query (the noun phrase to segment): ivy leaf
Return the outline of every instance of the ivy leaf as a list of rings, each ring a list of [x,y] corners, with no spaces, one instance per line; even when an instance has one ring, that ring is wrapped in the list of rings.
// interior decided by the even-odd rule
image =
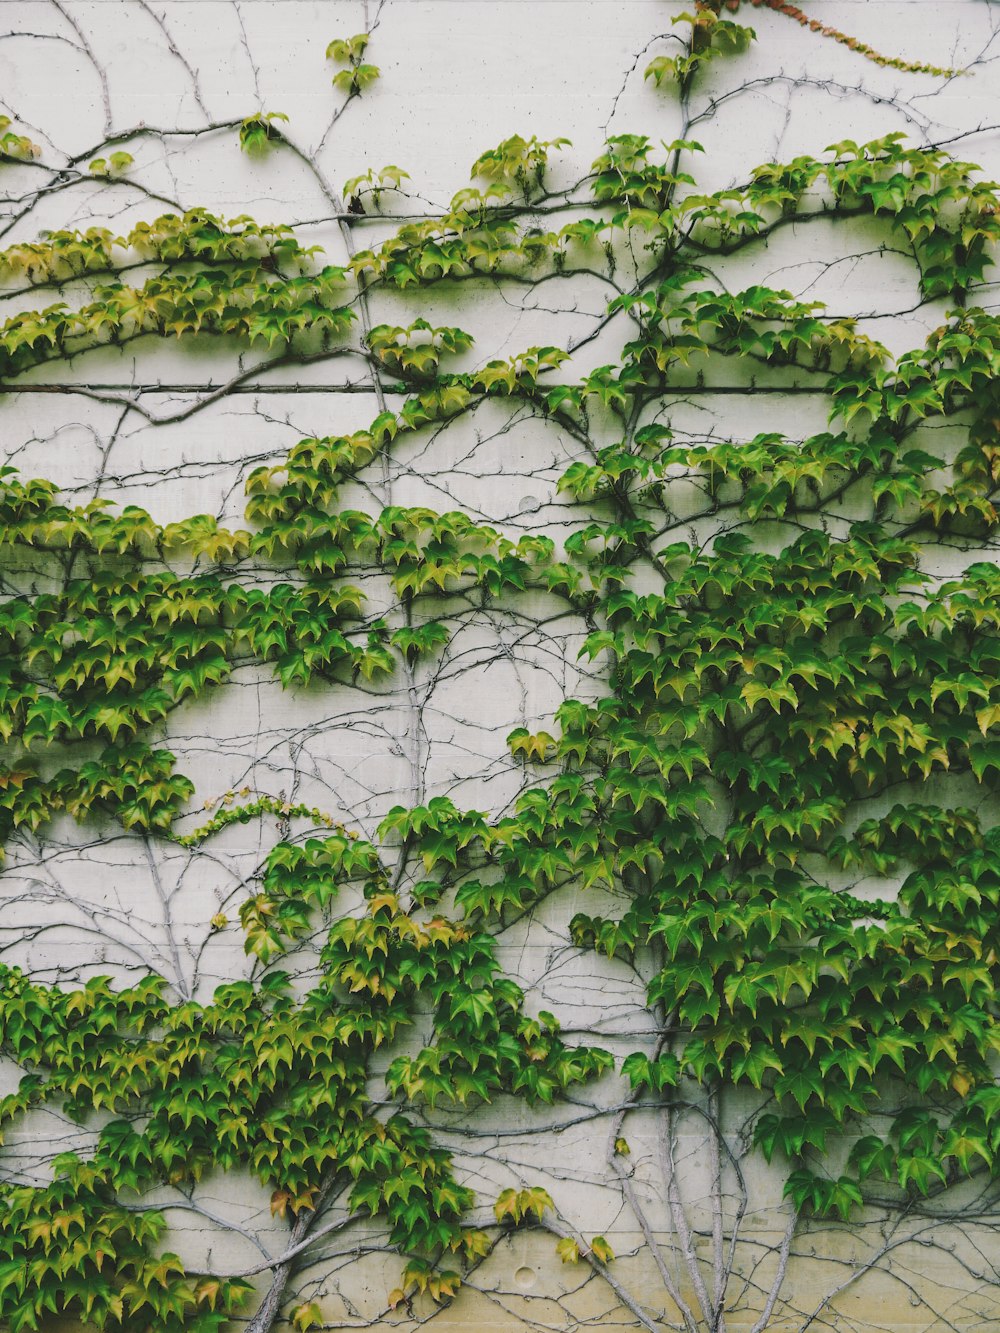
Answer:
[[[906,1154],[901,1153],[898,1158],[897,1170],[899,1183],[902,1189],[913,1185],[921,1195],[926,1196],[934,1183],[945,1180],[945,1172],[939,1160],[927,1156]]]
[[[775,1052],[765,1047],[757,1046],[734,1057],[730,1066],[734,1079],[741,1080],[745,1078],[758,1090],[762,1087],[764,1077],[768,1070],[774,1070],[780,1074],[783,1070],[783,1064]]]
[[[580,1257],[580,1251],[577,1242],[571,1237],[563,1237],[556,1243],[556,1251],[560,1258],[562,1263],[574,1263],[579,1261]]]
[[[494,1018],[496,1013],[492,995],[487,991],[467,991],[458,993],[457,998],[452,998],[451,1009],[453,1014],[464,1014],[470,1016],[475,1029],[482,1029],[488,1020]]]
[[[590,1248],[593,1255],[597,1259],[603,1264],[608,1264],[613,1261],[615,1257],[613,1249],[607,1240],[602,1236],[595,1236],[590,1243]]]

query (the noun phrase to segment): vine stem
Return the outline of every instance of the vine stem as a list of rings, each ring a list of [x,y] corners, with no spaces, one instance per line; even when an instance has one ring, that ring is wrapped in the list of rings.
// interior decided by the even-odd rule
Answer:
[[[697,1320],[690,1306],[684,1298],[675,1282],[645,1211],[640,1204],[632,1181],[627,1170],[621,1161],[615,1145],[621,1133],[626,1115],[634,1106],[637,1097],[634,1091],[626,1103],[619,1109],[612,1122],[607,1141],[606,1158],[620,1181],[624,1196],[638,1223],[667,1293],[680,1312],[688,1333],[697,1333]],[[655,1058],[659,1057],[666,1039],[662,1034],[657,1044]]]
[[[724,1234],[722,1165],[719,1140],[722,1132],[720,1110],[720,1089],[714,1085],[708,1092],[708,1133],[707,1137],[710,1169],[712,1181],[711,1199],[712,1213],[713,1293],[713,1324],[717,1333],[725,1333],[725,1302],[727,1281]]]
[[[765,1306],[760,1317],[751,1329],[751,1333],[763,1333],[769,1322],[786,1275],[790,1257],[791,1246],[798,1220],[798,1211],[793,1208],[787,1224],[779,1253],[777,1270],[769,1292]]]
[[[583,1236],[564,1223],[558,1224],[546,1220],[540,1224],[554,1235],[574,1240],[582,1258],[605,1280],[620,1301],[649,1333],[659,1333],[658,1322],[662,1325],[663,1321],[654,1321],[637,1300],[593,1253]],[[248,1330],[248,1333],[265,1333],[261,1330]]]
[[[262,1265],[253,1271],[258,1272],[268,1267],[273,1267],[274,1276],[270,1287],[257,1311],[246,1328],[245,1333],[267,1333],[271,1329],[280,1310],[287,1284],[294,1269],[296,1257],[317,1237],[309,1234],[334,1183],[336,1171],[331,1168],[321,1183],[314,1208],[310,1210],[303,1210],[297,1217],[291,1232],[287,1249],[274,1265]]]
[[[700,1307],[702,1320],[709,1327],[713,1326],[712,1314],[713,1306],[701,1271],[692,1233],[678,1187],[673,1144],[674,1135],[673,1112],[670,1103],[665,1103],[660,1128],[661,1165],[666,1189],[666,1196],[677,1234],[681,1252]]]
[[[421,804],[423,796],[423,772],[421,758],[421,743],[422,713],[414,669],[408,655],[404,653],[403,664],[407,698],[406,754],[409,770],[409,795],[411,807]],[[366,344],[373,326],[371,316],[367,279],[363,271],[357,274],[359,319]],[[350,219],[339,196],[334,196],[334,205],[339,214],[338,225],[349,260],[355,255],[354,238]],[[369,378],[380,415],[386,411],[386,398],[376,358],[370,354],[366,358]],[[392,505],[392,481],[388,443],[383,443],[381,454],[382,486],[385,506]],[[412,623],[412,608],[408,599],[404,610],[405,624],[409,627]],[[401,878],[406,866],[405,844],[397,871],[397,880]]]

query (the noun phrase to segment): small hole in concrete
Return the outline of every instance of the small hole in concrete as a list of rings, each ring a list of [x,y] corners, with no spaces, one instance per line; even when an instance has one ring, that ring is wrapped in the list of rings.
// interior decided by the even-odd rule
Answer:
[[[521,1266],[515,1270],[514,1277],[516,1284],[523,1289],[528,1289],[534,1285],[536,1277],[535,1271],[531,1268],[527,1266]]]
[[[519,505],[519,512],[535,512],[541,508],[541,502],[535,497],[530,495],[521,498]]]

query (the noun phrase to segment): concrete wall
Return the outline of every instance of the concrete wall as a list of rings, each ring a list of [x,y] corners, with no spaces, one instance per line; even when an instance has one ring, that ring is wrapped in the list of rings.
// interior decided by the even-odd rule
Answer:
[[[37,164],[0,167],[0,222],[5,246],[52,229],[104,224],[118,231],[161,212],[203,206],[220,215],[289,223],[336,262],[344,255],[334,204],[345,178],[393,162],[410,172],[406,195],[386,195],[387,213],[433,211],[466,184],[473,159],[513,132],[573,140],[552,167],[555,186],[581,179],[607,135],[632,130],[670,141],[681,123],[674,95],[642,79],[647,61],[668,51],[674,5],[656,0],[110,0],[4,0],[0,7],[0,105],[44,150]],[[466,806],[502,811],[523,783],[503,740],[514,726],[543,726],[564,696],[588,689],[575,655],[583,626],[529,600],[516,613],[454,607],[454,640],[442,663],[418,676],[415,696],[401,686],[284,692],[267,671],[252,671],[174,714],[162,735],[198,786],[192,809],[232,788],[288,794],[370,831],[389,806],[447,793]],[[378,411],[363,371],[348,359],[265,369],[259,350],[137,344],[27,373],[2,399],[3,452],[25,474],[53,478],[76,503],[98,496],[146,507],[163,523],[203,511],[240,526],[246,473],[281,457],[297,439],[360,427]],[[1000,171],[1000,8],[983,0],[813,0],[808,12],[891,55],[970,67],[970,76],[951,80],[886,70],[774,13],[746,9],[761,38],[749,55],[719,64],[695,102],[704,186],[740,182],[754,164],[900,130]],[[246,968],[237,931],[211,933],[212,913],[234,908],[274,834],[273,824],[224,834],[211,861],[156,847],[150,860],[138,838],[64,820],[41,842],[19,841],[0,880],[0,948],[48,981],[155,968],[183,993],[201,995]],[[801,1232],[770,1329],[1000,1329],[996,1234],[985,1219],[964,1228],[885,1214],[849,1231],[825,1225]],[[621,1258],[611,1271],[663,1328],[676,1317],[606,1156],[606,1136],[624,1085],[612,1078],[572,1104],[541,1112],[500,1104],[469,1117],[441,1112],[429,1117],[480,1193],[483,1218],[500,1188],[523,1181],[547,1183],[564,1216],[587,1236],[606,1234]],[[512,533],[567,530],[554,483],[577,449],[556,431],[491,404],[470,423],[400,447],[385,474],[365,475],[343,504],[425,503],[439,510],[461,508]],[[776,239],[751,277],[851,316],[896,351],[920,344],[945,307],[919,303],[913,267],[873,229],[813,228]],[[551,1236],[520,1232],[501,1245],[455,1304],[434,1316],[440,1329],[552,1330],[641,1326],[609,1285],[585,1268],[560,1265]],[[541,1006],[624,1054],[645,1039],[641,979],[621,963],[582,958],[566,947],[565,922],[584,902],[567,893],[503,939],[501,959]],[[582,277],[575,283],[375,296],[374,321],[452,320],[476,335],[470,366],[541,343],[566,346],[596,325],[608,296],[599,279]],[[319,1248],[296,1280],[303,1299],[318,1299],[331,1327],[416,1326],[434,1313],[430,1303],[384,1317],[385,1292],[397,1284],[400,1262],[373,1232]],[[748,436],[765,429],[801,436],[825,424],[822,398],[679,399],[670,417],[678,434]],[[735,1272],[748,1280],[728,1328],[751,1329],[770,1283],[785,1225],[780,1177],[743,1158],[750,1208]],[[191,1264],[238,1269],[259,1257],[243,1233],[177,1213],[171,1243]],[[381,80],[343,113],[323,52],[330,39],[369,29]],[[206,1182],[199,1200],[279,1252],[284,1242],[262,1189],[229,1179]],[[629,1132],[636,1186],[675,1265],[652,1122]],[[79,1132],[55,1116],[8,1143],[4,1169],[32,1179]],[[678,1123],[678,1177],[703,1230],[709,1171],[701,1122],[695,1114]],[[295,146],[254,160],[239,152],[234,122],[257,111],[283,111]],[[114,138],[136,161],[120,183],[89,180],[86,164]],[[613,331],[580,350],[574,372],[610,361],[621,338]],[[746,1106],[727,1107],[727,1144],[737,1156]],[[386,233],[386,223],[363,219],[353,228],[359,245]],[[0,309],[30,308],[35,297],[10,290]]]

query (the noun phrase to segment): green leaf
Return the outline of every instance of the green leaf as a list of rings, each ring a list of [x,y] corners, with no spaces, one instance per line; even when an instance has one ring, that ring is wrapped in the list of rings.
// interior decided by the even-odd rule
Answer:
[[[602,1236],[595,1236],[590,1243],[591,1252],[598,1261],[603,1264],[608,1264],[614,1260],[615,1256],[613,1249],[607,1240]]]
[[[580,1251],[577,1242],[571,1237],[563,1237],[556,1243],[556,1251],[560,1258],[562,1263],[574,1263],[579,1261],[580,1257]]]

